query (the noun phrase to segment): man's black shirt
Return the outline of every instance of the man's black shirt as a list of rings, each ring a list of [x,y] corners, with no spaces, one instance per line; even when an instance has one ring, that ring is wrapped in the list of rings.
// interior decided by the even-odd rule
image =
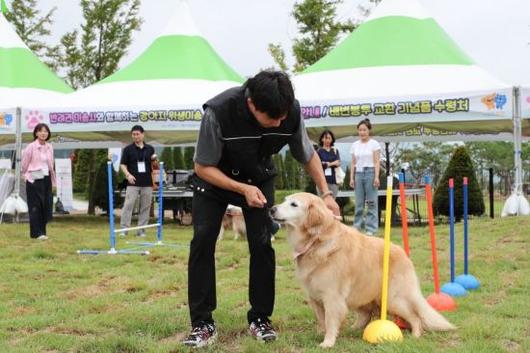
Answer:
[[[143,148],[138,147],[136,144],[132,143],[123,149],[121,160],[121,164],[125,165],[130,174],[136,178],[136,182],[133,186],[143,187],[152,186],[152,179],[151,174],[152,170],[151,163],[151,158],[155,151],[153,147],[148,144],[144,144]],[[145,162],[146,171],[143,173],[138,173],[138,162]],[[128,186],[132,184],[127,183]]]

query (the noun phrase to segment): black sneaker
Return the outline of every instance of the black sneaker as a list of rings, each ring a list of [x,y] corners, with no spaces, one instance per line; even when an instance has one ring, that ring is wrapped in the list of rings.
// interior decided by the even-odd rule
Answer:
[[[191,332],[187,338],[182,341],[182,345],[183,344],[187,346],[196,348],[206,346],[212,344],[215,340],[217,336],[217,331],[214,323],[204,323],[192,328]]]
[[[271,322],[269,320],[257,319],[250,324],[249,329],[252,336],[261,341],[268,342],[276,340],[277,335],[272,326]]]

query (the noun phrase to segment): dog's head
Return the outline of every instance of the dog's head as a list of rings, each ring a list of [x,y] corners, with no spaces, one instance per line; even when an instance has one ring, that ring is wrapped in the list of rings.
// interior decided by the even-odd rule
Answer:
[[[308,193],[298,193],[286,197],[284,202],[271,208],[270,213],[271,217],[277,222],[284,224],[285,226],[293,228],[309,235],[316,234],[335,220],[332,213],[326,206],[322,199],[315,195]]]

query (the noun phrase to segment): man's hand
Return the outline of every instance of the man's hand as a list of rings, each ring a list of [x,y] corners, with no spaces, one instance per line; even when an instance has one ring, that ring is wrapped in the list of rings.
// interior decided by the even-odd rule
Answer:
[[[128,176],[126,178],[128,182],[132,185],[134,185],[136,180],[134,176],[132,174],[128,174]]]
[[[375,177],[373,182],[373,186],[378,189],[380,185],[380,181],[378,177]]]
[[[267,201],[260,189],[255,186],[251,185],[245,185],[243,194],[245,197],[247,203],[250,207],[263,208],[267,203]]]
[[[324,201],[329,210],[331,210],[334,215],[340,217],[340,209],[334,198],[331,195],[323,198]]]
[[[349,186],[353,189],[355,189],[355,181],[354,179],[350,179],[350,181]]]

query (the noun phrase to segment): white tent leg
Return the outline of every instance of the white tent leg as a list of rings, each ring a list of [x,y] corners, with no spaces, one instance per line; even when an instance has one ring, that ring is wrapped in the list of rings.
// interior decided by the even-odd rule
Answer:
[[[28,213],[28,208],[27,203],[20,197],[21,159],[22,134],[21,129],[21,108],[16,108],[16,133],[15,156],[15,185],[14,190],[10,197],[8,197],[0,207],[0,213],[4,214],[11,214],[15,216],[15,220],[18,220],[18,215],[22,213]]]
[[[501,216],[516,215],[530,215],[530,206],[527,199],[523,194],[522,185],[522,160],[521,156],[522,152],[522,131],[521,118],[520,87],[514,87],[513,92],[513,114],[514,136],[514,156],[515,178],[515,183],[511,195],[505,202]]]

